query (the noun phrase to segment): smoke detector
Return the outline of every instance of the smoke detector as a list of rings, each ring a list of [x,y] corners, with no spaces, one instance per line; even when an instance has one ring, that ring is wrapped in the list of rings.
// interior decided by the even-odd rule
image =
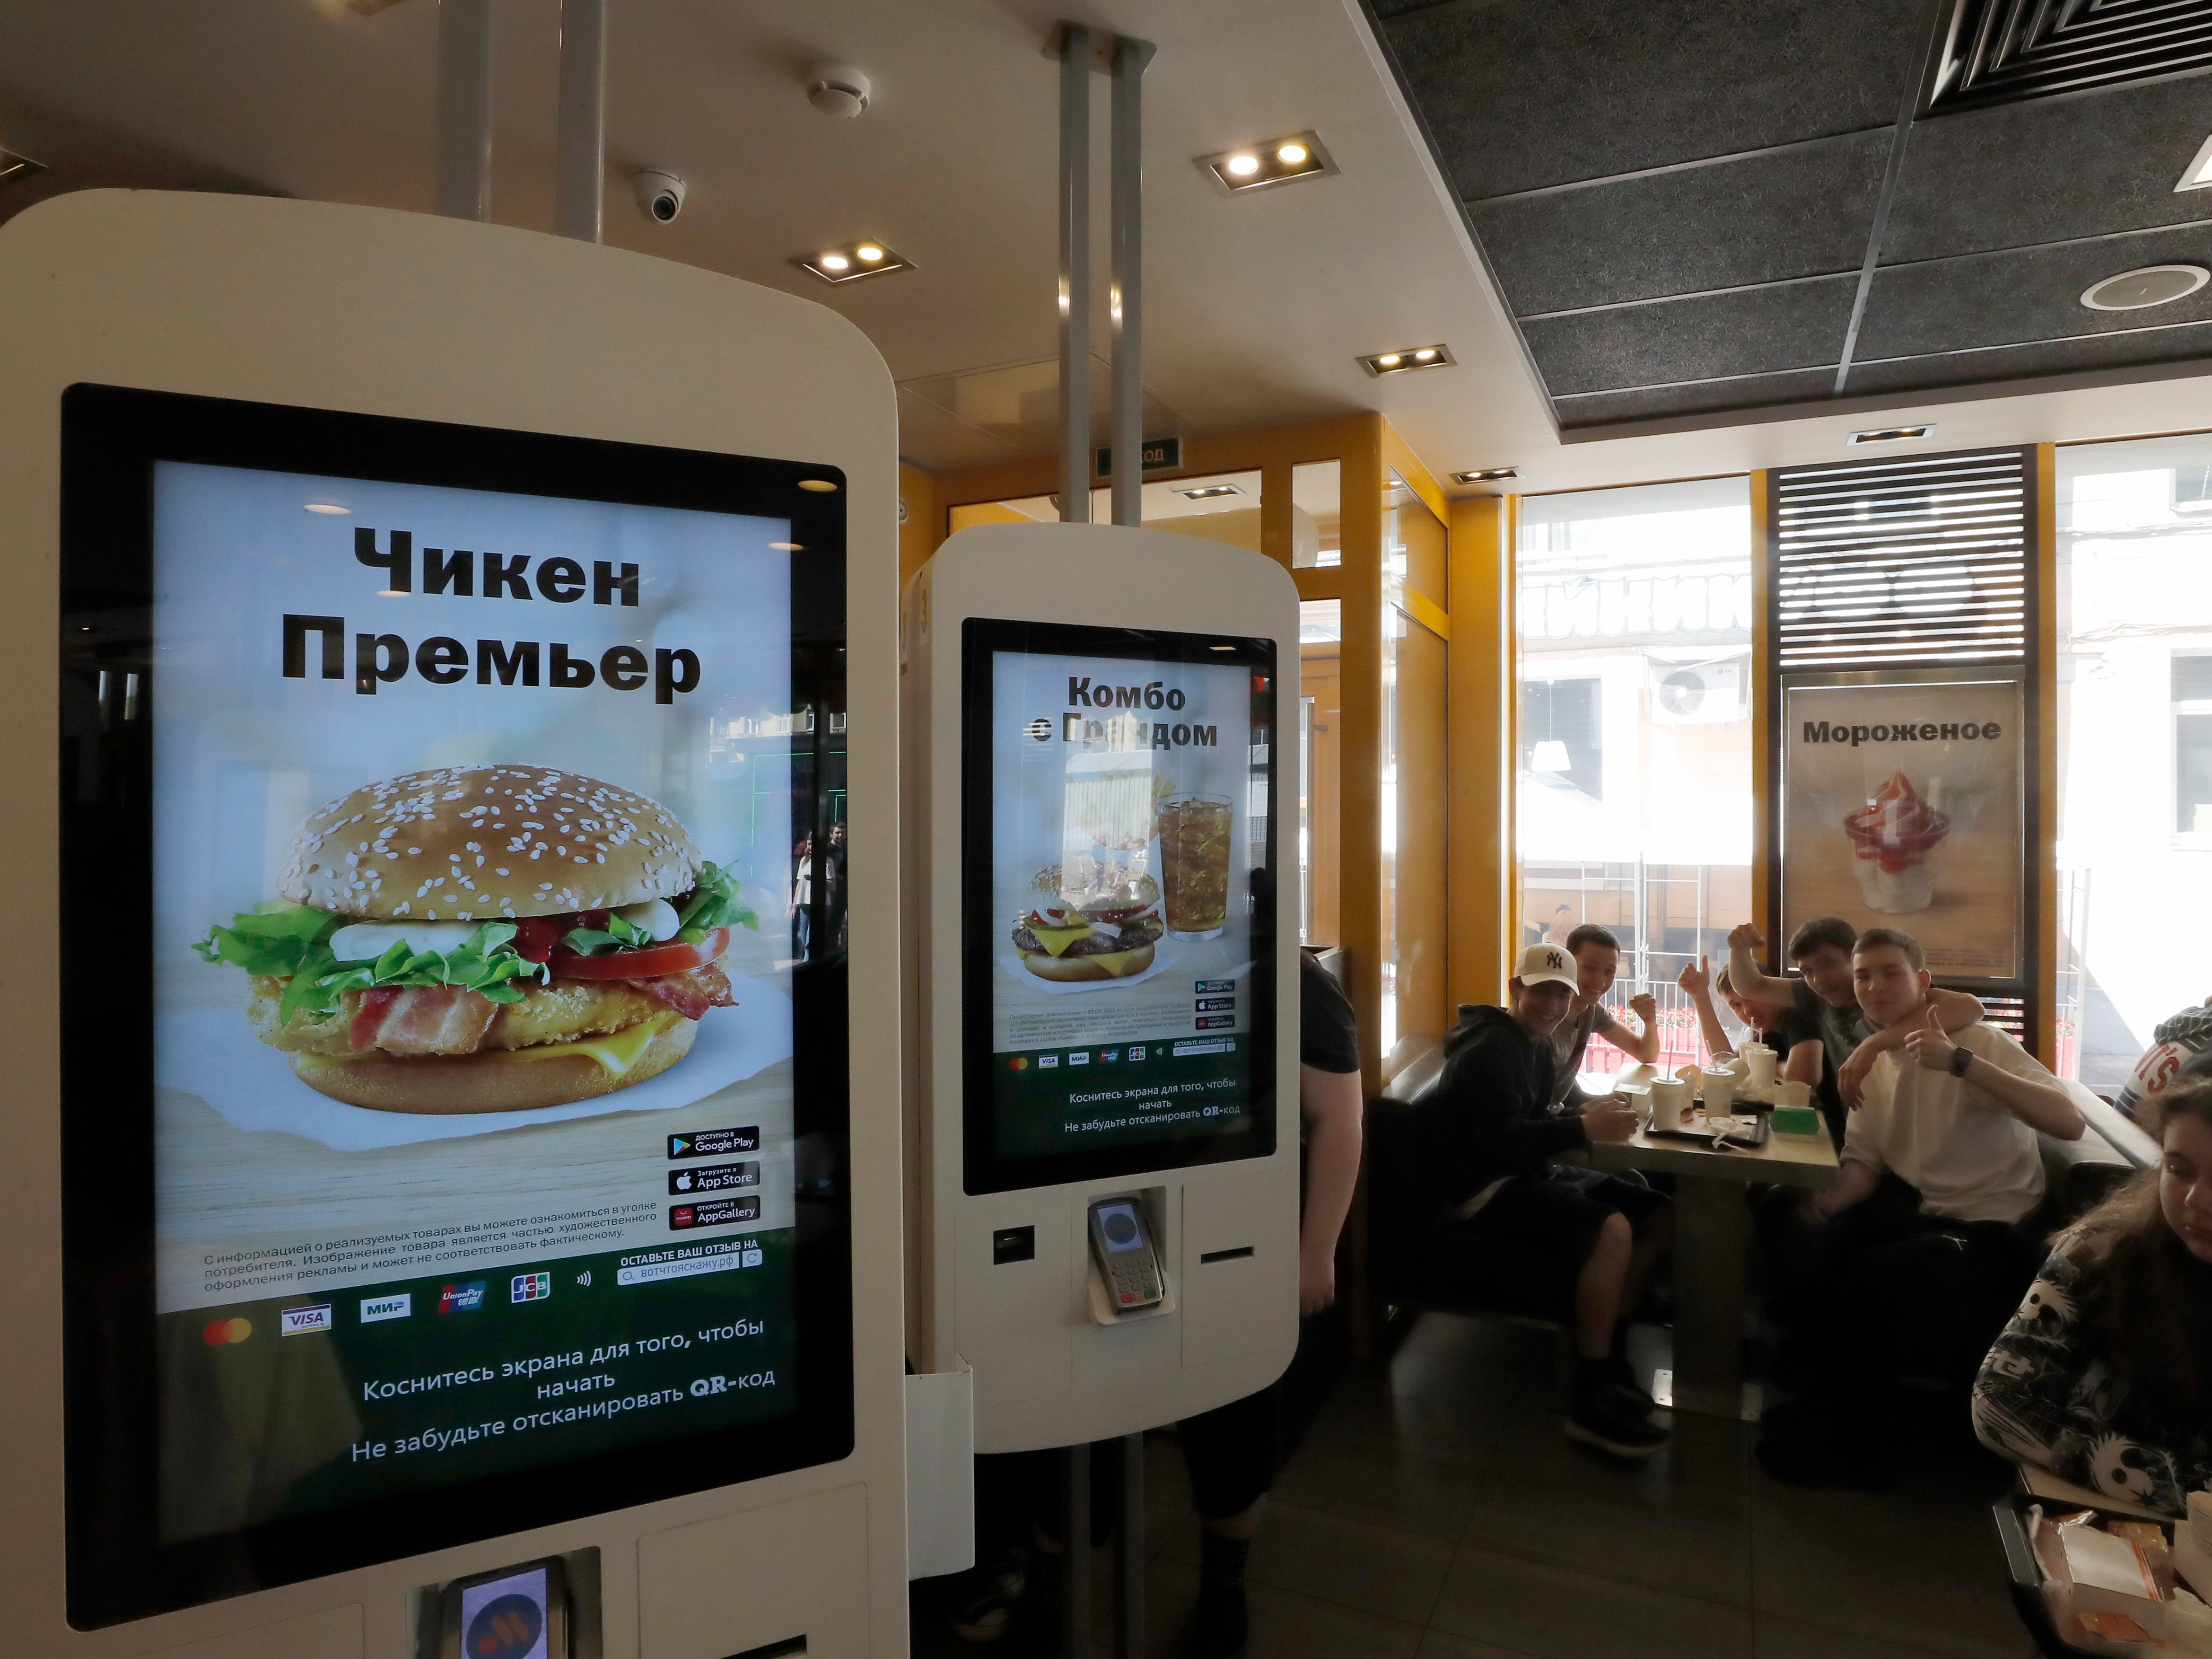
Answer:
[[[828,63],[817,64],[809,71],[808,101],[817,112],[831,116],[848,118],[859,117],[868,107],[872,88],[870,80],[863,72],[846,65]]]

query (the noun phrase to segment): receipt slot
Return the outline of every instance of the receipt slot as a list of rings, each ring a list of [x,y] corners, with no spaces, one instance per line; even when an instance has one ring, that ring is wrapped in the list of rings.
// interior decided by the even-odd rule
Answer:
[[[1297,1336],[1296,917],[1288,883],[1279,883],[1290,780],[1278,743],[1285,665],[1296,664],[1297,593],[1286,570],[1265,557],[1179,536],[1124,527],[1009,525],[962,532],[925,566],[907,597],[908,865],[916,874],[919,1071],[909,1139],[909,1341],[925,1370],[974,1369],[978,1452],[1036,1450],[1129,1434],[1224,1404],[1269,1384],[1287,1365]]]
[[[0,611],[9,798],[0,807],[0,893],[52,963],[0,1000],[9,1093],[0,1122],[0,1319],[27,1340],[0,1376],[5,1649],[22,1659],[419,1659],[441,1602],[471,1659],[902,1652],[906,1626],[895,1030],[846,1012],[896,1006],[895,458],[889,377],[861,335],[820,306],[615,248],[449,218],[234,196],[88,191],[35,206],[0,229],[0,541],[15,602]]]

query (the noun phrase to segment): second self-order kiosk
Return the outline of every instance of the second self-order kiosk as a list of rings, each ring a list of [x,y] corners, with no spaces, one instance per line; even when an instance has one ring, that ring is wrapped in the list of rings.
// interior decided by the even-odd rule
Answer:
[[[0,1319],[15,1340],[0,1378],[0,1626],[20,1659],[697,1659],[904,1650],[896,1022],[871,1013],[898,1005],[893,397],[881,360],[856,331],[820,307],[697,270],[579,242],[424,216],[236,197],[90,192],[36,207],[0,230],[0,691],[11,787],[0,807],[0,893],[40,965],[9,976],[0,1020],[9,1075],[0,1125]]]
[[[1128,1435],[1242,1398],[1280,1376],[1297,1340],[1297,915],[1285,881],[1280,672],[1297,659],[1297,595],[1287,570],[1260,555],[1135,527],[1037,525],[975,527],[948,540],[907,595],[908,861],[918,894],[919,1087],[909,1128],[909,1343],[924,1370],[973,1369],[978,1452],[1030,1451]]]

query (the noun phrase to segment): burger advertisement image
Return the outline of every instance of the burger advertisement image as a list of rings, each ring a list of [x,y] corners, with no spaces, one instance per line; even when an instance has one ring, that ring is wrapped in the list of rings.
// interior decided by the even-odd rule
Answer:
[[[1237,660],[1161,660],[1001,650],[990,653],[991,1083],[996,1155],[1023,1159],[1224,1133],[1249,1121],[1254,1037],[1255,878],[1267,861],[1269,774],[1265,732],[1256,728],[1254,669]]]
[[[151,726],[154,1283],[158,1382],[158,1535],[165,1547],[789,1417],[799,1401],[794,1000],[803,975],[841,945],[842,828],[820,817],[842,798],[844,719],[799,648],[794,594],[814,592],[792,517],[160,459],[153,465],[151,675],[126,692]]]

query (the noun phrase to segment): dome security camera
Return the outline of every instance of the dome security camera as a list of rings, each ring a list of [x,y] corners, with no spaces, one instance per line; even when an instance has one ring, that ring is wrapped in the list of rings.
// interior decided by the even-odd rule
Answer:
[[[868,76],[857,70],[845,65],[824,63],[815,65],[809,72],[808,100],[816,110],[827,115],[848,118],[859,117],[868,106],[872,88]]]
[[[635,179],[635,198],[641,211],[656,222],[665,224],[673,222],[682,211],[686,194],[686,182],[680,177],[663,170],[643,170]]]

